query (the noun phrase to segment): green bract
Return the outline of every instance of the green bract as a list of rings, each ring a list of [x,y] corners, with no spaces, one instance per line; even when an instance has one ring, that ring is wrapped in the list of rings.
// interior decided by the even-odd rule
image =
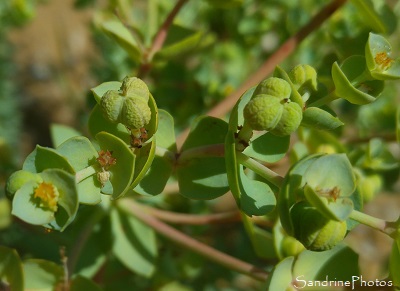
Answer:
[[[376,34],[370,33],[367,44],[365,48],[365,52],[367,67],[371,74],[375,79],[381,80],[400,79],[400,59],[393,59],[391,56],[392,49],[390,43],[382,36]]]
[[[292,208],[290,212],[294,230],[294,235],[307,249],[315,251],[325,251],[331,249],[345,238],[347,227],[345,221],[337,221],[326,218],[315,208],[306,202],[302,201],[295,204]]]

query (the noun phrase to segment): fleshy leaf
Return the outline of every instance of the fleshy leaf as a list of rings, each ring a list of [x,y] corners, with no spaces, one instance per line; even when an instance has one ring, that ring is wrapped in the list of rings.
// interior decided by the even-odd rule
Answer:
[[[366,71],[367,70],[365,58],[361,56],[353,56],[346,59],[340,67],[336,61],[332,67],[332,76],[335,87],[334,93],[339,97],[345,99],[351,103],[361,105],[371,103],[377,98],[384,88],[384,82],[380,80],[367,80]],[[356,80],[360,78],[363,79],[360,83]]]
[[[111,81],[109,82],[105,82],[91,89],[92,92],[97,103],[100,104],[100,101],[103,96],[107,91],[112,90],[118,91],[120,88],[122,84],[121,82],[117,81]]]
[[[303,195],[302,189],[306,182],[303,176],[312,163],[322,156],[321,154],[315,154],[307,156],[292,166],[285,178],[278,197],[278,211],[280,218],[282,226],[289,235],[293,235],[293,227],[290,215],[290,209]]]
[[[332,115],[328,112],[320,108],[316,107],[310,107],[303,111],[303,118],[301,124],[302,125],[304,126],[322,130],[332,130],[337,128],[343,125],[344,123],[337,118]]]
[[[100,291],[102,290],[99,286],[89,279],[85,277],[79,275],[77,276],[76,276],[71,280],[70,291],[83,291],[81,290],[90,291]]]
[[[159,110],[159,123],[156,135],[157,146],[168,150],[163,157],[156,155],[154,158],[148,171],[144,177],[140,180],[139,184],[135,187],[134,191],[145,196],[146,194],[155,195],[160,194],[163,190],[173,170],[173,164],[175,157],[170,155],[175,155],[177,149],[175,140],[174,123],[173,117],[167,112],[163,110]]]
[[[309,186],[322,196],[326,195],[332,198],[339,197],[341,198],[350,196],[354,191],[356,186],[355,181],[355,175],[352,169],[350,162],[345,154],[331,154],[322,156],[312,163],[305,173],[303,178]],[[332,191],[336,191],[338,193],[333,193]]]
[[[295,288],[292,285],[292,269],[294,261],[294,257],[287,257],[278,263],[274,268],[270,274],[267,281],[265,288],[262,290],[290,290]]]
[[[86,137],[81,136],[79,137],[74,137],[66,141],[59,146],[56,150],[65,157],[66,157],[76,172],[77,172],[97,163],[96,159],[98,155],[97,152],[91,143]],[[97,179],[95,175],[89,177],[78,183],[78,188],[79,202],[86,204],[96,204],[101,201],[100,192],[100,183]]]
[[[203,37],[203,33],[199,31],[195,31],[175,24],[170,27],[170,28],[164,45],[162,49],[157,52],[154,57],[157,60],[168,60],[174,58],[180,57],[184,54],[192,51],[196,49]]]
[[[272,190],[269,185],[263,182],[252,180],[244,173],[242,165],[240,166],[239,173],[239,185],[241,193],[240,200],[240,204],[241,208],[248,216],[257,215],[264,215],[268,213],[273,210],[276,204],[275,196]]]
[[[156,236],[153,229],[139,221],[135,218],[114,208],[111,212],[112,229],[114,241],[113,248],[113,252],[120,261],[130,270],[142,276],[149,277],[154,273],[157,254],[157,249]]]
[[[26,290],[56,290],[59,283],[61,283],[64,277],[64,271],[62,266],[58,265],[53,262],[39,259],[30,259],[25,261],[23,265],[25,280],[25,286]]]
[[[80,132],[71,127],[65,125],[59,124],[54,124],[54,123],[50,125],[50,130],[52,142],[54,147],[57,147],[62,143],[70,138],[83,135]]]
[[[225,160],[223,156],[201,157],[192,158],[182,161],[178,161],[178,169],[177,167],[178,180],[181,194],[192,199],[214,199],[224,194],[229,190],[226,172]],[[212,145],[223,144],[227,129],[227,124],[223,121],[216,118],[203,116],[197,119],[192,126],[191,131],[182,148],[181,157],[185,152],[195,148]]]
[[[102,23],[102,28],[106,34],[120,45],[128,54],[134,61],[139,62],[141,59],[141,52],[139,49],[136,41],[129,30],[118,20],[108,20]]]
[[[371,74],[375,79],[381,80],[400,79],[400,59],[393,59],[391,56],[392,48],[389,42],[382,36],[376,34],[370,33],[367,44],[365,48],[365,54],[366,58],[367,66]]]
[[[261,161],[269,163],[273,163],[278,161],[283,158],[288,150],[290,141],[290,135],[281,137],[274,135],[268,132],[261,135],[257,136],[251,141],[249,146],[242,152],[251,157]]]
[[[112,199],[116,199],[125,194],[125,192],[131,184],[133,178],[135,166],[135,157],[131,150],[122,140],[115,136],[106,132],[101,132],[96,135],[96,139],[97,139],[102,150],[112,152],[112,157],[116,159],[116,164],[111,166],[109,170],[111,174],[110,180],[113,188]]]
[[[34,151],[28,155],[23,165],[23,170],[29,171],[35,173],[39,173],[46,169],[53,168],[57,168],[62,169],[70,173],[75,173],[75,172],[72,166],[64,156],[63,156],[54,149],[40,146],[41,145],[37,145]]]
[[[0,245],[0,283],[5,279],[9,285],[10,290],[20,291],[24,291],[24,281],[22,265],[21,261],[17,252],[13,249],[8,248]],[[7,287],[4,288],[7,290]]]
[[[324,197],[321,197],[320,194],[315,192],[314,189],[307,185],[306,185],[304,189],[304,193],[306,198],[310,203],[312,205],[318,209],[323,215],[329,219],[340,221],[346,220],[354,209],[352,200],[348,198],[341,198],[334,200],[336,201],[331,201]]]

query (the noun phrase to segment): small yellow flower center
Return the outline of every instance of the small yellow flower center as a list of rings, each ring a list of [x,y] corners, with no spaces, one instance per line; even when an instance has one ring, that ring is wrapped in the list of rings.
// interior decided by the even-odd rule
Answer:
[[[43,208],[47,208],[52,211],[56,212],[58,207],[57,205],[59,197],[59,193],[57,189],[54,185],[50,183],[42,182],[36,189],[34,193],[34,198],[40,199],[40,203],[39,206]]]
[[[382,70],[386,70],[390,68],[390,67],[394,61],[393,59],[388,56],[386,52],[379,52],[381,53],[377,53],[375,57],[375,61]]]

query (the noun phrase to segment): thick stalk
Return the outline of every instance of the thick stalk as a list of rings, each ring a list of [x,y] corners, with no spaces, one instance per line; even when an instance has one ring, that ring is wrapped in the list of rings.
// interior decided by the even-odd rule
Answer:
[[[372,216],[362,212],[355,210],[353,210],[349,217],[350,218],[360,223],[380,231],[388,235],[393,238],[396,238],[399,234],[400,231],[399,228],[400,221],[395,222],[391,222],[378,218]]]

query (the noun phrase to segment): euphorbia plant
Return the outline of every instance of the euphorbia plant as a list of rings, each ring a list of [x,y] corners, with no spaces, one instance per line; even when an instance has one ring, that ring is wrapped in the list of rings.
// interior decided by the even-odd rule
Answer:
[[[107,248],[126,268],[140,275],[150,277],[155,273],[157,250],[155,231],[209,259],[259,280],[267,290],[291,290],[296,287],[296,280],[306,275],[308,281],[317,281],[327,277],[340,281],[350,280],[359,274],[356,254],[342,241],[358,222],[374,228],[394,238],[390,267],[389,286],[399,285],[400,220],[390,222],[362,213],[363,200],[372,199],[368,182],[381,177],[375,172],[398,169],[397,161],[381,142],[372,140],[365,148],[345,149],[332,132],[340,130],[345,124],[330,105],[333,100],[343,100],[360,106],[374,102],[385,88],[385,81],[399,79],[397,60],[392,58],[389,44],[382,35],[370,33],[365,48],[365,56],[354,55],[332,65],[332,88],[326,90],[325,85],[319,82],[317,69],[308,64],[300,64],[287,71],[277,65],[273,74],[244,92],[231,110],[228,121],[214,117],[202,116],[193,121],[189,134],[179,150],[176,144],[173,117],[166,111],[158,108],[156,101],[144,80],[135,76],[126,76],[123,80],[106,82],[92,89],[96,103],[87,121],[91,139],[57,125],[53,127],[55,149],[39,146],[26,158],[21,170],[10,176],[6,188],[7,195],[13,202],[13,214],[29,224],[41,225],[50,230],[65,231],[80,217],[79,212],[92,207],[94,213],[87,227],[94,228],[106,215],[110,221],[103,232],[113,237],[113,242]],[[235,215],[240,217],[254,253],[261,259],[276,258],[279,262],[275,266],[262,262],[256,267],[215,250],[196,241],[159,221],[151,212],[160,213],[144,204],[149,203],[171,185],[177,185],[180,195],[193,200],[213,200],[227,193],[233,196],[237,207]],[[80,247],[65,265],[73,275],[72,286],[91,281],[82,278],[74,268],[79,262]],[[284,175],[276,173],[271,166],[282,160],[288,153],[291,157],[291,165]],[[83,272],[86,278],[93,278],[102,265],[92,264],[93,270]],[[8,249],[0,249],[0,255],[8,254],[17,266],[14,253]],[[120,43],[122,35],[107,26],[109,31]],[[69,282],[70,278],[64,272],[64,278],[57,278],[54,283]],[[257,224],[256,216],[270,225],[267,229]],[[8,282],[17,285],[10,272],[6,272]],[[147,54],[146,62],[151,62],[157,55]],[[159,59],[169,54],[160,50]],[[141,56],[134,50],[129,50],[136,58]],[[28,286],[32,286],[34,279],[27,279]],[[123,44],[132,47],[132,40]],[[99,254],[99,260],[107,260]]]

